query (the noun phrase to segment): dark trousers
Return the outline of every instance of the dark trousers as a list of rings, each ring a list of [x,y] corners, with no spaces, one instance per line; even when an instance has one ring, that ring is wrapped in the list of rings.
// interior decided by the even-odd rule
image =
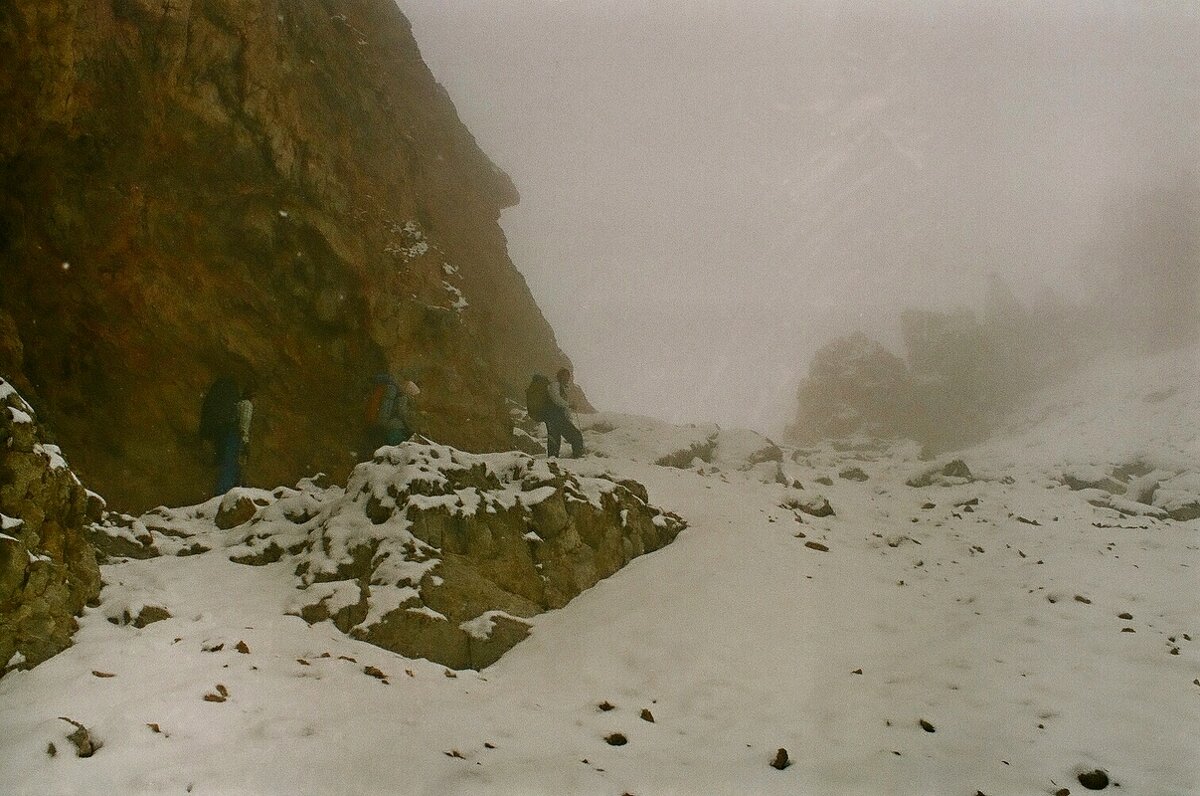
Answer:
[[[215,441],[216,445],[217,465],[218,472],[216,486],[216,494],[221,495],[227,492],[232,488],[239,485],[241,480],[241,440],[239,430],[236,426],[220,431]]]
[[[378,424],[369,426],[364,433],[363,440],[360,445],[359,458],[364,461],[370,460],[375,450],[385,445],[397,445],[409,439],[412,435],[411,430],[400,421],[395,421],[388,424]]]
[[[584,448],[582,434],[580,430],[574,426],[565,410],[557,407],[553,407],[546,411],[544,418],[547,430],[547,452],[550,457],[559,457],[561,448],[561,442],[564,437],[571,445],[573,459],[582,456]]]

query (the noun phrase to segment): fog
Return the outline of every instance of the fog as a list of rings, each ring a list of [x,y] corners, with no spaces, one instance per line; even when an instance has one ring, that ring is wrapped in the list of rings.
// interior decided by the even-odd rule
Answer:
[[[834,337],[859,329],[903,355],[898,317],[905,308],[980,308],[989,284],[1001,284],[1068,348],[1081,351],[1118,342],[1153,349],[1192,338],[1199,312],[1200,12],[1195,4],[1139,2],[984,3],[698,2],[503,0],[450,3],[439,0],[399,0],[427,60],[484,150],[514,179],[523,201],[502,216],[511,254],[575,365],[577,378],[598,408],[654,415],[672,421],[712,420],[777,433],[795,414],[795,392],[813,353]]]

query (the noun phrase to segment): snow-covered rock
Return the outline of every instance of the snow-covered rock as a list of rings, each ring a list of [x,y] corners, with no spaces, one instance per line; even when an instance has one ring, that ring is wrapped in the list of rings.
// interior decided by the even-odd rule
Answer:
[[[432,443],[410,442],[377,451],[374,459],[356,466],[345,488],[320,486],[311,480],[275,491],[239,489],[199,506],[174,511],[159,509],[140,518],[111,518],[101,526],[108,550],[128,549],[132,558],[160,552],[188,555],[219,547],[235,562],[253,565],[281,564],[295,573],[297,591],[287,608],[311,623],[329,621],[352,636],[412,657],[424,657],[455,668],[483,668],[528,635],[528,617],[561,606],[636,557],[671,542],[685,525],[679,517],[649,506],[645,488],[635,482],[573,475],[555,463],[517,452],[475,455]]]
[[[13,669],[32,667],[69,646],[76,624],[75,617],[100,591],[100,576],[95,556],[84,531],[89,508],[98,509],[99,501],[87,493],[56,447],[47,443],[30,407],[8,382],[0,378],[0,676]]]
[[[724,429],[715,424],[691,424],[680,426],[651,418],[618,413],[595,413],[580,416],[580,426],[584,433],[588,449],[602,457],[626,458],[678,469],[697,469],[709,472],[748,471],[783,461],[782,449],[765,436],[748,429]],[[776,472],[773,466],[760,468],[769,478]]]

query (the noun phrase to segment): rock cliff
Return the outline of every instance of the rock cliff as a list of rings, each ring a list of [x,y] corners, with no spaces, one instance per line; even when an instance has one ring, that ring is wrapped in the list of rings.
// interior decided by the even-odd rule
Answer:
[[[122,509],[194,502],[210,494],[212,478],[195,433],[203,389],[221,373],[256,386],[258,411],[248,478],[260,484],[288,483],[319,470],[345,477],[359,441],[362,398],[369,375],[386,367],[407,374],[422,386],[423,432],[470,451],[510,447],[511,429],[505,398],[518,396],[531,370],[550,372],[566,361],[520,274],[509,260],[498,214],[519,199],[511,181],[490,162],[460,122],[451,101],[423,63],[407,22],[392,0],[269,0],[252,4],[226,0],[13,0],[0,7],[0,326],[0,372],[23,391],[87,483]]]
[[[55,446],[47,444],[31,408],[6,380],[0,379],[0,676],[12,669],[32,667],[67,647],[76,625],[74,617],[100,593],[100,575],[93,549],[84,535],[85,521],[99,517],[104,503],[84,489]]]

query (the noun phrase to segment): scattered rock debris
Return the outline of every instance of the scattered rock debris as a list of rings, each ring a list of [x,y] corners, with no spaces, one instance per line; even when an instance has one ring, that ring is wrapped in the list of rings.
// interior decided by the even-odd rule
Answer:
[[[444,669],[444,676],[447,678],[454,679],[458,677],[458,673],[453,670],[449,669]]]
[[[1096,769],[1088,772],[1080,773],[1077,778],[1082,786],[1090,790],[1102,790],[1108,787],[1110,781],[1107,773],[1100,769]]]
[[[640,713],[640,717],[641,719],[650,723],[655,723],[655,719],[652,713],[649,709],[644,708]]]
[[[376,667],[367,665],[364,668],[362,673],[380,680],[386,680],[387,675],[382,671]]]
[[[458,759],[465,759],[465,756],[461,752],[456,749],[452,749],[452,750],[444,752],[446,756]]]
[[[206,693],[203,697],[204,701],[218,703],[222,703],[226,701],[229,695],[228,689],[222,684],[217,684],[215,688],[215,693]]]
[[[159,734],[163,734],[159,724],[155,723],[147,723],[147,727],[154,733]]]
[[[88,758],[94,755],[103,745],[99,739],[93,738],[88,729],[81,723],[67,717],[59,716],[60,719],[77,727],[67,738],[76,748],[77,757]]]
[[[805,547],[811,549],[818,551],[825,552],[829,552],[829,547],[819,542],[812,541],[805,542]]]
[[[95,670],[92,670],[92,675],[98,678],[112,678],[116,676],[114,673]]]
[[[934,725],[925,719],[921,718],[918,723],[920,727],[927,733],[933,733],[937,731]]]
[[[51,757],[56,757],[57,751],[55,744],[53,742],[49,742],[47,749],[47,754]]]
[[[213,646],[203,646],[201,651],[208,652],[217,652],[221,651],[224,647],[224,643],[220,643]]]
[[[1092,604],[1092,600],[1086,597],[1078,594],[1074,596],[1074,601],[1084,604]]]
[[[244,641],[245,640],[240,640],[235,648],[238,653],[245,654],[249,654],[250,650],[248,646]]]
[[[790,766],[792,762],[789,758],[788,751],[784,748],[779,748],[777,751],[775,756],[770,765],[778,770],[783,770]]]
[[[612,746],[622,746],[628,743],[627,737],[623,734],[618,732],[615,732],[605,737],[605,741]]]
[[[612,704],[606,700],[598,704],[598,709],[603,712],[607,712],[615,709],[615,705]]]

